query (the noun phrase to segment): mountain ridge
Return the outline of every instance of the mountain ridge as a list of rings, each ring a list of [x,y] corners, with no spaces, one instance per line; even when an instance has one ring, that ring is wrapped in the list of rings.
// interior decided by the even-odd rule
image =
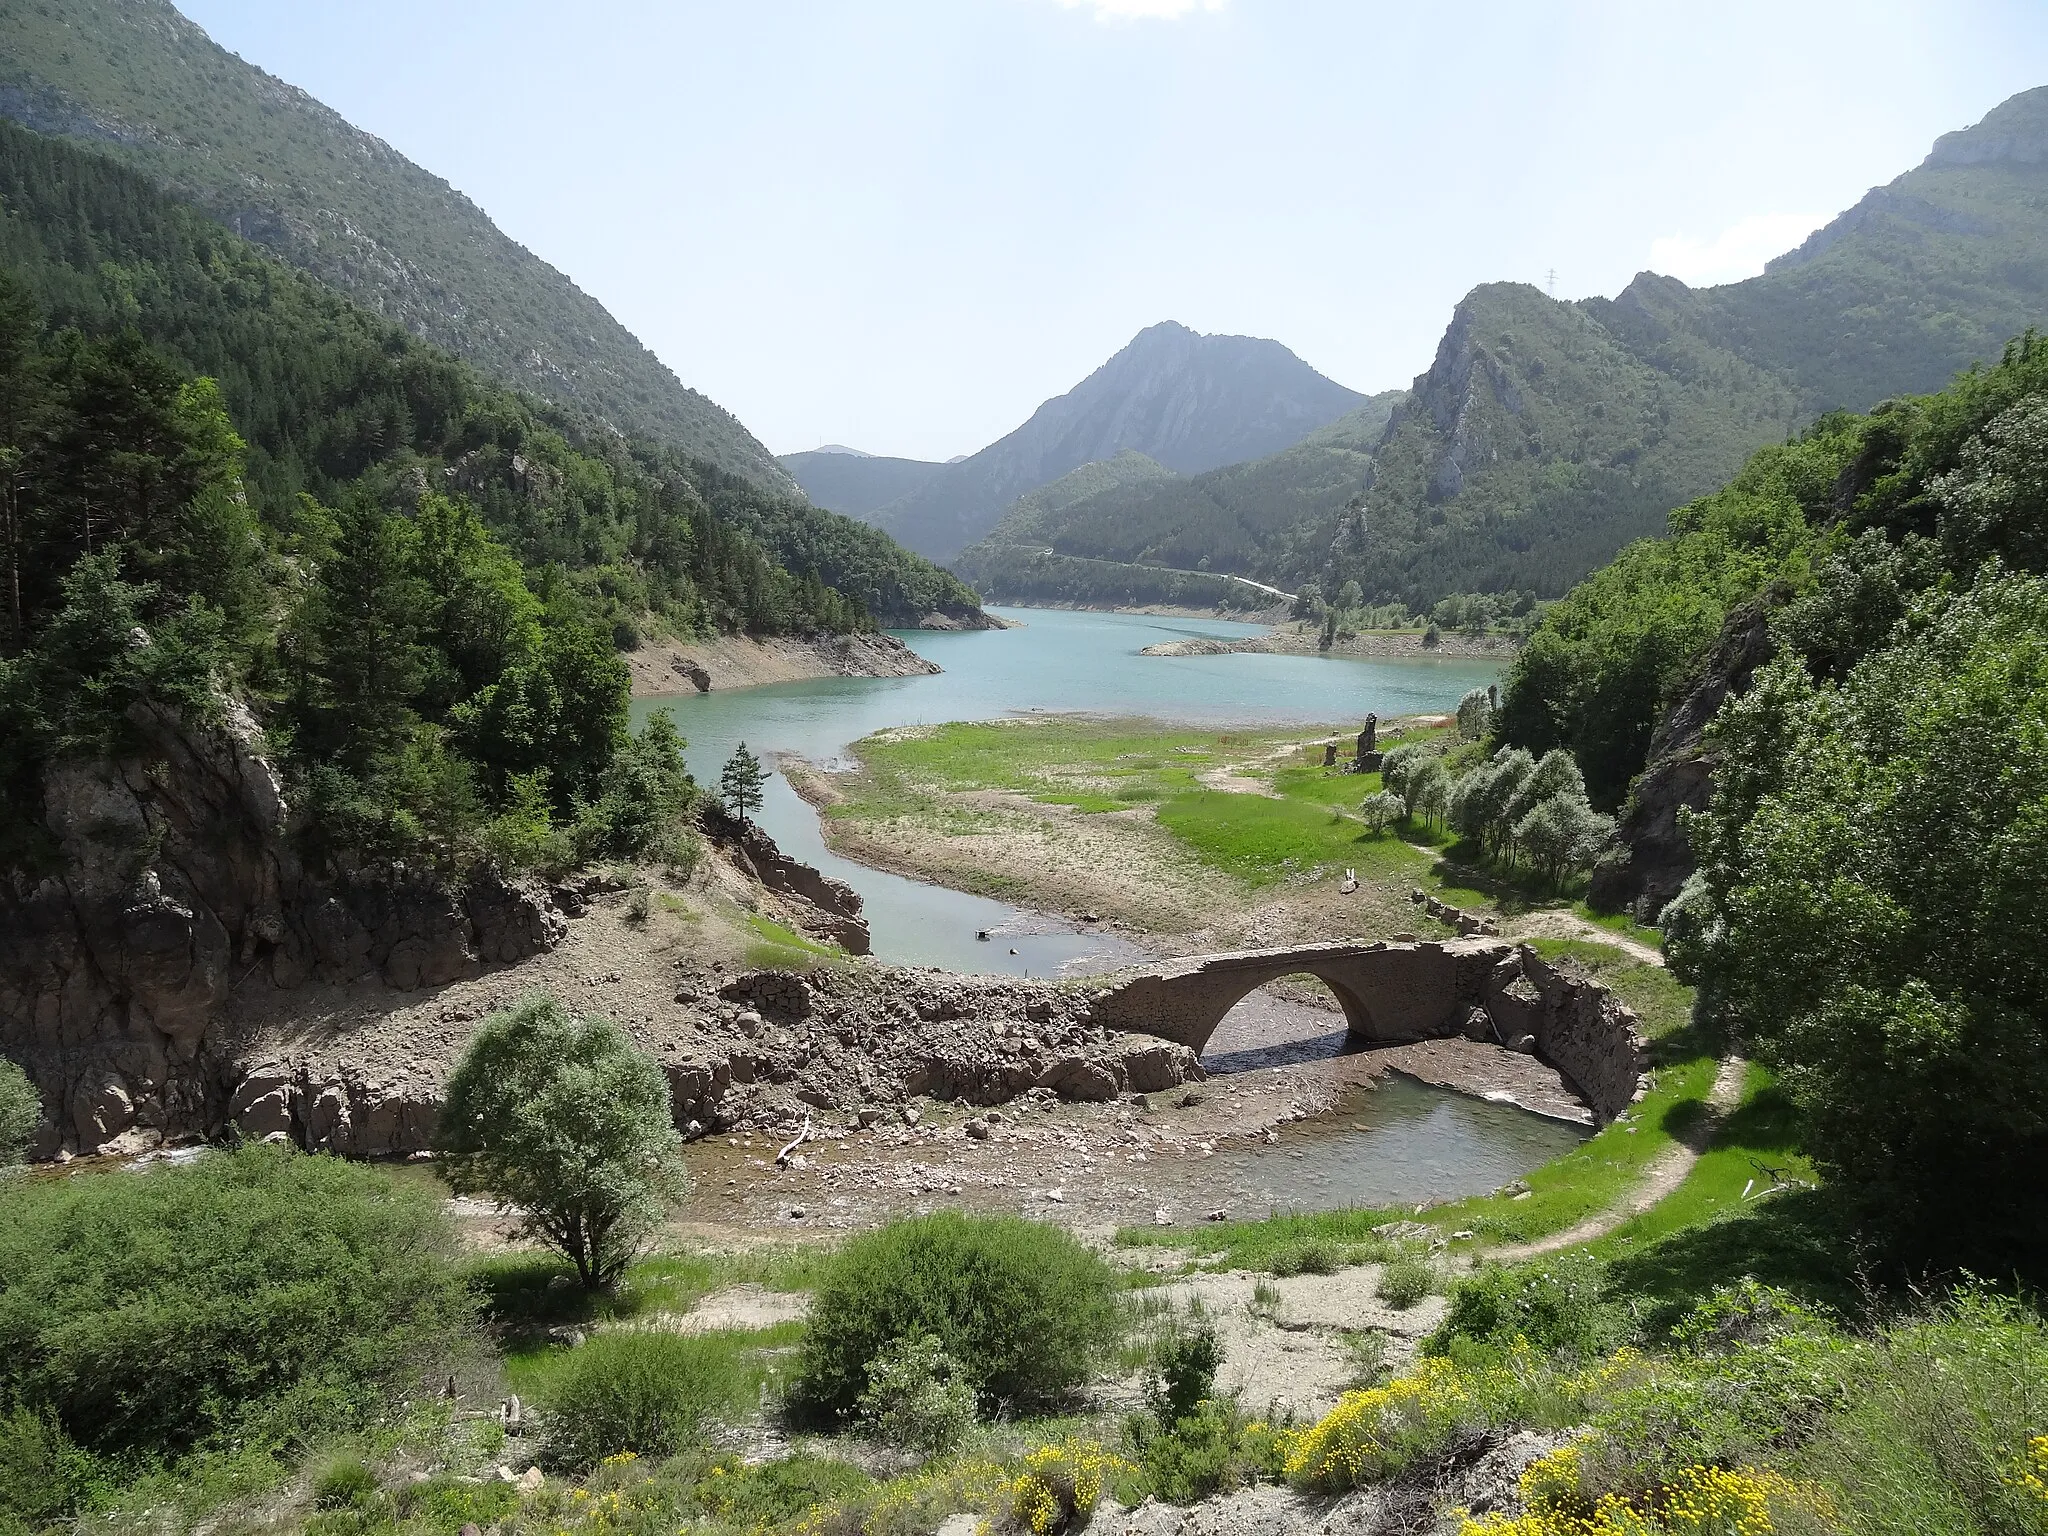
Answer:
[[[927,558],[947,560],[988,532],[1014,500],[1086,464],[1111,460],[1124,450],[1137,450],[1178,473],[1190,474],[1276,452],[1355,409],[1366,398],[1326,378],[1276,340],[1205,335],[1168,320],[1147,328],[1069,391],[1043,402],[1022,425],[971,456],[941,467],[908,493],[862,514]]]
[[[995,532],[960,555],[957,566],[991,596],[1068,600],[1106,589],[1099,571],[1056,559],[1129,561],[1127,590],[1140,590],[1144,563],[1214,569],[1328,594],[1355,580],[1367,600],[1425,610],[1456,592],[1561,594],[1632,541],[1663,532],[1668,512],[1719,487],[1755,451],[1834,409],[1867,409],[1890,395],[1931,392],[1972,362],[1997,359],[2007,339],[2048,320],[2048,87],[2011,97],[1974,125],[1942,136],[1920,165],[1870,192],[1752,280],[1700,289],[1645,271],[1613,297],[1559,302],[1526,283],[1481,283],[1457,302],[1433,357],[1375,441],[1350,440],[1351,458],[1309,454],[1314,438],[1267,460],[1168,486],[1116,487],[1066,508],[1058,529],[1041,519],[1035,533],[1051,556],[1006,547]],[[1291,525],[1278,511],[1292,500],[1300,512]]]
[[[87,141],[151,175],[184,200],[388,319],[514,388],[586,410],[616,429],[663,441],[768,488],[787,491],[792,482],[737,417],[682,381],[574,281],[507,236],[467,196],[305,92],[230,54],[165,0],[47,0],[0,11],[0,114],[39,132]]]

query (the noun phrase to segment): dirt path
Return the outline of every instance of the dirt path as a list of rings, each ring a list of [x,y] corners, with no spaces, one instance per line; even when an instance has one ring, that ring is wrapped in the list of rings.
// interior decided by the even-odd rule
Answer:
[[[1722,1060],[1707,1101],[1706,1110],[1681,1141],[1651,1161],[1643,1178],[1624,1203],[1564,1231],[1531,1242],[1490,1250],[1488,1257],[1505,1262],[1513,1262],[1594,1241],[1655,1204],[1682,1184],[1726,1115],[1738,1105],[1748,1064],[1744,1058],[1732,1055]]]
[[[1506,935],[1512,937],[1553,937],[1585,940],[1618,949],[1645,964],[1664,968],[1665,960],[1661,950],[1589,921],[1572,912],[1560,909],[1548,909],[1510,920],[1503,925]]]

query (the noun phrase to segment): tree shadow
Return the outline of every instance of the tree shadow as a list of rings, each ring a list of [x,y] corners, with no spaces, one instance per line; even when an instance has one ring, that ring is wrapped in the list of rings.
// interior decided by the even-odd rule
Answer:
[[[1826,1188],[1788,1191],[1741,1213],[1673,1233],[1608,1263],[1609,1293],[1644,1297],[1652,1304],[1646,1322],[1653,1332],[1666,1331],[1719,1286],[1731,1285],[1747,1277],[1781,1288],[1849,1320],[1866,1315],[1887,1273],[1845,1198]]]

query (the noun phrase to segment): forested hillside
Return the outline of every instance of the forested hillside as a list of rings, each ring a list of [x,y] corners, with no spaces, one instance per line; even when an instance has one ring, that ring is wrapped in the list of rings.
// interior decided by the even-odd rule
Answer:
[[[778,461],[816,505],[863,520],[922,486],[946,467],[935,462],[828,450],[783,455]]]
[[[646,630],[808,632],[977,612],[971,592],[870,528],[501,388],[157,192],[140,174],[67,143],[0,125],[0,461],[6,465],[5,638],[0,644],[0,789],[9,865],[35,866],[42,775],[61,759],[121,751],[132,706],[215,719],[231,695],[249,700],[287,756],[311,837],[387,857],[456,858],[509,815],[510,859],[538,857],[557,818],[583,825],[586,852],[608,846],[607,774],[679,776],[670,745],[620,769],[628,681],[616,651]]]
[[[1259,606],[1259,594],[1242,584],[1188,579],[1177,571],[1252,573],[1303,566],[1292,544],[1355,500],[1371,466],[1371,453],[1403,393],[1385,392],[1275,455],[1181,477],[1134,453],[1083,468],[1019,500],[988,535],[953,562],[953,568],[993,600],[1064,599],[1083,601],[1218,603],[1223,606]]]
[[[1637,543],[1549,609],[1511,672],[1498,726],[1505,741],[1538,752],[1562,745],[1576,754],[1596,802],[1619,805],[1656,754],[1689,762],[1701,757],[1700,729],[1725,693],[1740,693],[1775,653],[1789,655],[1812,678],[1832,683],[1905,634],[1914,607],[2011,572],[2048,572],[2048,346],[2029,332],[1992,368],[1969,371],[1942,393],[1893,401],[1870,414],[1831,413],[1789,442],[1759,451],[1726,487],[1673,513],[1670,537]],[[1687,802],[1705,808],[1701,776]]]
[[[1971,362],[1995,360],[2006,339],[2048,319],[2048,87],[2011,99],[1973,128],[1945,136],[1922,166],[1874,192],[1758,279],[1697,292],[1672,279],[1643,273],[1619,297],[1563,305],[1522,284],[1477,288],[1459,307],[1431,366],[1379,445],[1361,519],[1329,518],[1295,546],[1303,563],[1280,572],[1302,580],[1320,574],[1309,561],[1330,550],[1323,581],[1357,580],[1367,595],[1420,604],[1446,591],[1525,588],[1556,596],[1632,540],[1662,531],[1664,512],[1725,482],[1748,454],[1833,408],[1867,409],[1891,395],[1934,389]]]
[[[970,613],[973,599],[957,582],[864,525],[759,489],[645,440],[622,438],[574,412],[519,397],[362,310],[158,192],[136,173],[70,144],[0,124],[0,256],[55,325],[103,335],[130,326],[185,371],[218,379],[225,408],[247,445],[248,490],[266,521],[283,526],[302,492],[327,502],[365,475],[380,487],[429,486],[469,497],[530,567],[553,564],[622,637],[649,612],[674,629],[788,630],[878,622],[913,624],[926,612]],[[843,595],[810,592],[810,576]]]
[[[220,48],[165,0],[42,0],[0,7],[0,114],[44,132],[88,140],[335,289],[505,384],[585,411],[624,432],[638,434],[776,489],[789,484],[772,457],[732,414],[683,384],[593,297],[504,234],[461,193],[307,95]]]

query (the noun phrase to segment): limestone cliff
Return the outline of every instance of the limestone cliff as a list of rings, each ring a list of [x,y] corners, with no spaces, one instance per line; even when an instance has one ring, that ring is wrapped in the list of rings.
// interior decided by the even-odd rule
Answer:
[[[137,705],[128,715],[143,749],[132,759],[62,763],[46,776],[45,821],[61,852],[61,873],[0,888],[0,1050],[23,1065],[43,1095],[46,1117],[37,1155],[135,1149],[175,1136],[217,1133],[225,1122],[238,1071],[221,1022],[231,994],[364,979],[399,988],[432,986],[553,947],[565,925],[543,895],[482,873],[457,889],[425,874],[326,879],[311,874],[293,850],[283,787],[247,711],[230,702],[219,728],[196,728],[153,706]]]

